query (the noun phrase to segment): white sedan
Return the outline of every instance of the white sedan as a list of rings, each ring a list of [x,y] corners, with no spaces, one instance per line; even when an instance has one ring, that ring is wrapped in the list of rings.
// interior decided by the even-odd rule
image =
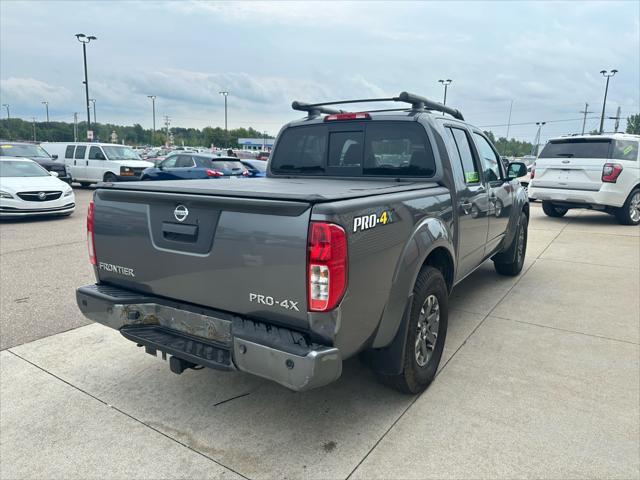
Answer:
[[[0,162],[0,217],[19,217],[43,215],[52,215],[67,216],[72,214],[75,208],[75,198],[72,188],[64,182],[58,179],[56,175],[47,171],[35,162],[29,159],[13,157],[1,157]]]

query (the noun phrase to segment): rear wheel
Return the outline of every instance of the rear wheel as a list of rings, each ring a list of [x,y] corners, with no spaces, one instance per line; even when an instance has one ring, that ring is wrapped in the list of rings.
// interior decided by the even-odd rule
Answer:
[[[116,175],[110,172],[107,172],[104,176],[104,181],[107,182],[117,182],[117,178]]]
[[[551,202],[547,201],[542,201],[542,207],[545,214],[550,217],[558,218],[562,217],[568,212],[567,208],[555,205]]]
[[[624,225],[636,225],[640,224],[640,188],[635,188],[631,193],[623,206],[617,209],[615,214],[619,222]]]
[[[422,269],[416,281],[407,335],[403,361],[403,371],[398,375],[380,375],[381,380],[386,384],[404,393],[414,394],[424,390],[431,383],[435,377],[442,354],[446,337],[448,314],[448,292],[443,275],[438,269],[428,266]]]
[[[92,184],[88,182],[80,182],[80,185],[85,188],[90,186]]]
[[[528,219],[523,211],[520,216],[518,225],[515,237],[511,245],[508,250],[500,254],[494,258],[494,266],[497,272],[502,275],[513,276],[518,275],[522,270],[526,253],[528,230]]]

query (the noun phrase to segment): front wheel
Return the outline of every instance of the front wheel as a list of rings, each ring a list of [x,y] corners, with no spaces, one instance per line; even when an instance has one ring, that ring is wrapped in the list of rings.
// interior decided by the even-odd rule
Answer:
[[[445,343],[448,319],[448,290],[442,273],[436,268],[425,266],[419,274],[413,292],[413,299],[403,359],[403,371],[398,375],[380,375],[381,380],[386,384],[404,393],[415,394],[425,390],[435,377]]]
[[[514,276],[519,274],[523,268],[526,252],[528,233],[528,219],[524,212],[521,212],[515,237],[510,247],[504,252],[494,257],[494,267],[499,274],[509,276]]]
[[[104,176],[104,182],[110,182],[112,183],[117,182],[117,178],[116,175],[110,172],[107,172]]]
[[[551,202],[547,201],[542,201],[542,207],[545,214],[550,217],[558,218],[562,217],[568,212],[567,208],[555,205]]]
[[[638,188],[633,190],[622,207],[618,208],[615,213],[616,217],[621,224],[626,225],[636,225],[640,224],[640,189]]]

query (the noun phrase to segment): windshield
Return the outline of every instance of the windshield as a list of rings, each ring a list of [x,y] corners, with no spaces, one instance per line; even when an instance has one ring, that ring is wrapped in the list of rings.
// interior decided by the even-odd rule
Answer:
[[[608,159],[610,156],[610,150],[611,140],[607,139],[592,139],[576,138],[578,139],[554,140],[550,141],[543,149],[538,158],[601,158]]]
[[[49,176],[48,172],[34,162],[26,161],[18,161],[2,160],[0,163],[0,177],[40,177]]]
[[[26,157],[31,158],[50,158],[49,154],[41,147],[37,145],[23,144],[0,144],[0,156]]]
[[[251,168],[257,171],[262,172],[266,172],[266,168],[267,162],[263,160],[244,160],[246,161],[242,161]]]
[[[109,161],[110,160],[142,160],[139,156],[135,151],[128,147],[118,146],[102,146],[103,149]]]
[[[354,176],[411,176],[430,177],[435,174],[436,166],[433,151],[423,126],[413,122],[382,121],[366,122],[349,122],[326,123],[290,128],[284,131],[271,158],[271,171],[277,174],[303,173],[313,175]]]

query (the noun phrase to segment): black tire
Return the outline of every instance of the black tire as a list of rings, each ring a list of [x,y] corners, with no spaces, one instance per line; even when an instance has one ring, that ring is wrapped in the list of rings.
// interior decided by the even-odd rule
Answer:
[[[437,269],[427,265],[420,271],[413,290],[413,299],[403,361],[403,371],[398,375],[379,375],[380,380],[387,385],[404,393],[415,394],[425,390],[435,377],[442,354],[446,338],[448,315],[448,292],[445,280],[441,272]],[[430,343],[432,347],[429,355],[421,359],[427,361],[422,366],[418,362],[417,345],[418,335],[424,333],[419,330],[418,325],[427,319],[423,309],[431,297],[435,297],[439,316],[435,344],[424,340],[425,344]],[[433,332],[429,329],[428,331],[433,339]]]
[[[104,182],[110,182],[112,183],[117,182],[117,178],[116,175],[110,172],[106,172],[104,176]]]
[[[526,254],[528,231],[528,219],[524,212],[521,212],[516,233],[511,245],[507,250],[497,255],[493,258],[495,270],[501,275],[512,276],[518,275],[522,270]]]
[[[542,201],[542,207],[545,214],[550,217],[558,218],[562,217],[568,212],[568,208],[558,206],[548,201]]]
[[[640,225],[640,188],[635,188],[630,194],[622,207],[618,208],[615,213],[615,215],[619,223],[623,225]]]
[[[92,184],[89,182],[80,182],[80,185],[85,188],[90,186]]]

